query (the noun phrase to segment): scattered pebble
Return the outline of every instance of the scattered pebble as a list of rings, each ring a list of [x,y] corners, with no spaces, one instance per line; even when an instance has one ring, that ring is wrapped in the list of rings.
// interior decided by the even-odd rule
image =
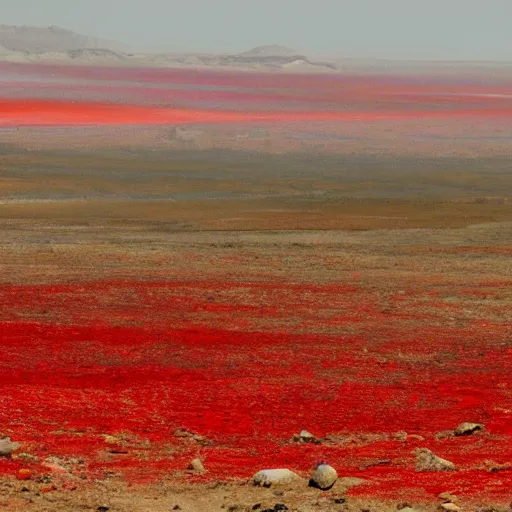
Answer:
[[[454,432],[456,436],[464,436],[471,435],[477,432],[483,431],[485,427],[481,424],[474,423],[464,422],[457,427]]]
[[[450,511],[455,512],[463,510],[460,507],[453,503],[444,503],[440,505],[440,509],[446,511]]]
[[[49,493],[53,491],[57,490],[57,488],[54,484],[50,485],[40,489],[40,492],[43,493]]]
[[[394,438],[396,441],[403,442],[407,441],[408,436],[407,432],[403,431],[399,431],[394,434]]]
[[[425,448],[415,450],[413,453],[416,455],[416,472],[437,471],[449,471],[456,470],[455,464],[447,460],[437,456],[429,450]]]
[[[61,464],[55,459],[51,457],[50,457],[44,460],[41,465],[47,469],[48,469],[53,473],[65,473],[69,471]]]
[[[321,444],[322,440],[318,438],[308,431],[306,430],[302,430],[299,434],[295,434],[292,439],[292,441],[298,443],[302,443]]]
[[[275,507],[263,509],[261,512],[285,512],[289,510],[287,506],[284,504],[279,503],[274,505],[274,506]]]
[[[435,437],[435,439],[439,441],[442,440],[454,437],[455,433],[454,430],[449,430],[445,431],[437,432],[434,437]]]
[[[408,505],[404,506],[397,509],[401,512],[423,512],[422,510],[415,508],[411,507]]]
[[[173,434],[175,437],[180,438],[186,438],[194,441],[204,446],[213,444],[212,442],[205,437],[198,434],[193,433],[184,429],[176,429]]]
[[[107,434],[103,434],[102,437],[103,437],[106,444],[120,444],[122,440],[115,436]]]
[[[458,497],[455,495],[449,492],[442,492],[437,496],[445,502],[449,502],[456,503],[458,502]]]
[[[189,469],[194,471],[198,473],[204,473],[206,470],[202,462],[199,458],[194,458],[191,462],[188,468]]]
[[[327,490],[331,488],[339,477],[335,469],[331,466],[325,463],[320,463],[313,472],[310,479],[310,486],[316,487],[322,490]]]
[[[20,447],[20,443],[12,442],[10,438],[11,437],[6,437],[2,439],[0,439],[0,456],[6,457],[10,457],[12,453]]]
[[[39,461],[38,457],[28,453],[22,452],[16,454],[16,458],[23,461],[28,462],[34,463]]]
[[[26,480],[30,480],[32,477],[32,472],[28,469],[19,469],[16,475],[17,480],[26,481]]]
[[[368,469],[372,467],[379,466],[389,465],[392,463],[392,459],[376,459],[374,460],[366,461],[358,466],[358,469],[362,471]]]
[[[508,508],[506,507],[479,507],[475,509],[475,512],[511,512],[512,510],[512,503]]]
[[[492,460],[487,460],[481,465],[480,469],[483,469],[488,472],[495,472],[508,470],[512,469],[512,462],[508,462],[500,464]]]
[[[269,487],[277,485],[281,485],[288,484],[301,479],[297,474],[288,469],[282,468],[278,469],[270,469],[262,470],[256,473],[253,478],[253,484],[257,486]]]

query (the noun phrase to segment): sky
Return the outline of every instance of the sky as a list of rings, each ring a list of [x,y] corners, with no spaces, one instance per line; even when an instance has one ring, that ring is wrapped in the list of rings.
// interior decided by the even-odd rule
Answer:
[[[512,0],[208,0],[0,0],[0,23],[5,24],[47,26],[54,25],[84,34],[127,43],[138,49],[150,49],[205,52],[240,52],[263,44],[281,44],[311,55],[326,54],[352,58],[369,58],[435,60],[479,60],[512,61]]]

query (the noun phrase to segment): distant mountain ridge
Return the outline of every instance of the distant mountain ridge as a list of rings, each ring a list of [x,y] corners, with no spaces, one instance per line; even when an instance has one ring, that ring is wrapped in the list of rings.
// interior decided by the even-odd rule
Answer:
[[[18,52],[31,54],[60,53],[65,53],[71,51],[90,49],[105,49],[116,52],[130,51],[130,48],[126,45],[112,41],[87,36],[55,26],[45,27],[0,25],[0,46],[12,52]]]
[[[250,69],[255,70],[284,70],[324,72],[336,70],[336,66],[331,63],[312,60],[291,48],[275,44],[259,46],[244,52],[229,54],[219,54],[209,53],[201,54],[165,52],[161,53],[138,52],[121,43],[87,36],[55,26],[46,27],[0,25],[0,59],[15,62],[51,62],[99,65],[115,65],[165,67],[196,67]]]
[[[325,62],[321,62],[313,60],[291,48],[275,44],[256,47],[247,51],[236,54],[228,55],[216,56],[217,62],[221,65],[225,66],[248,67],[260,67],[272,69],[287,69],[297,67],[304,69],[324,71],[337,69],[333,64]]]

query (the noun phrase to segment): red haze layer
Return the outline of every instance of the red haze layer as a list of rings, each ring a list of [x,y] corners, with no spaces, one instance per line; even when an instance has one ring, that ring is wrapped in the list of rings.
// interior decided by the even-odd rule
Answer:
[[[383,120],[399,120],[429,118],[478,117],[512,117],[512,109],[490,109],[483,111],[472,109],[437,112],[432,111],[396,112],[268,112],[232,112],[209,110],[193,110],[120,105],[101,103],[81,103],[32,100],[20,101],[0,101],[0,126],[110,125],[134,125],[141,124],[152,125],[206,123],[276,122],[374,121]]]
[[[507,119],[512,117],[512,84],[498,81],[443,79],[428,77],[331,74],[327,75],[226,72],[207,70],[135,69],[69,66],[25,65],[0,63],[0,126],[41,125],[110,125],[266,122],[271,123],[333,121],[360,121],[426,119],[436,118],[449,119],[479,116]]]

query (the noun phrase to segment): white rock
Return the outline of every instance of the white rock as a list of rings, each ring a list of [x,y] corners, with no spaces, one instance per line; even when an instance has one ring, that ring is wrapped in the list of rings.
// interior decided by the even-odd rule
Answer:
[[[438,496],[443,502],[448,503],[458,503],[458,497],[454,494],[451,492],[443,492],[438,495]]]
[[[415,450],[413,453],[416,455],[416,471],[420,472],[435,471],[446,471],[455,470],[456,468],[455,464],[447,460],[437,456],[429,450],[424,448]]]
[[[481,424],[465,422],[459,425],[454,431],[456,436],[461,436],[470,435],[476,432],[484,430],[484,426]]]
[[[307,430],[302,430],[299,434],[295,434],[293,437],[292,441],[294,442],[301,443],[306,443],[321,444],[322,441]]]
[[[266,487],[288,484],[301,479],[297,474],[288,469],[282,468],[277,469],[270,469],[262,470],[256,473],[253,477],[253,481],[254,485]]]
[[[189,468],[190,469],[198,473],[203,473],[206,471],[204,466],[201,460],[197,458],[196,458],[191,461]]]
[[[338,474],[334,468],[327,464],[319,464],[313,472],[310,481],[310,485],[318,488],[324,490],[330,489],[334,484],[338,478]]]
[[[9,457],[11,456],[12,452],[13,452],[20,447],[20,444],[11,441],[10,437],[6,437],[2,439],[0,439],[0,456]]]

